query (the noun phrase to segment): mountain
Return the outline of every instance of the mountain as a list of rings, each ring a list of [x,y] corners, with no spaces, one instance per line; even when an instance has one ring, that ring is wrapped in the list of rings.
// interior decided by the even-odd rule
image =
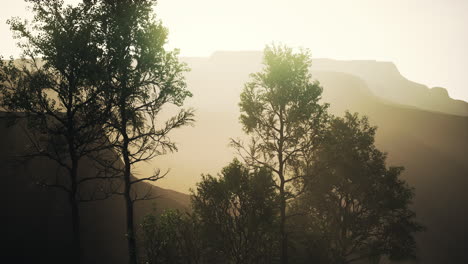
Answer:
[[[316,58],[313,62],[312,72],[313,78],[319,80],[324,89],[323,101],[331,104],[330,112],[340,116],[347,110],[369,116],[370,122],[379,127],[376,136],[376,144],[382,150],[389,153],[388,165],[404,166],[405,170],[402,176],[415,190],[416,195],[413,206],[418,218],[427,228],[426,232],[417,235],[420,263],[468,263],[468,231],[465,224],[468,220],[467,194],[464,189],[468,184],[468,114],[462,110],[468,103],[449,99],[444,89],[430,89],[422,85],[411,82],[400,75],[394,64],[369,61],[336,61]],[[201,172],[215,174],[235,156],[234,150],[228,147],[229,138],[244,137],[239,121],[239,95],[245,82],[249,80],[249,74],[261,69],[261,52],[218,52],[207,58],[183,58],[192,69],[187,75],[188,85],[194,95],[186,104],[196,109],[197,121],[195,127],[177,131],[173,135],[173,140],[179,143],[180,152],[159,158],[141,170],[144,171],[155,166],[171,168],[171,176],[161,184],[181,191],[186,190],[199,181]],[[443,102],[438,108],[436,102]],[[424,98],[431,98],[427,103]]]
[[[463,101],[450,98],[446,89],[441,87],[434,87],[430,88],[424,85],[413,82],[401,75],[394,63],[371,60],[356,60],[344,61],[318,58],[313,60],[312,66],[311,70],[315,71],[338,72],[350,74],[361,79],[366,82],[367,88],[376,96],[394,103],[412,106],[425,110],[463,116],[468,116],[468,102]],[[195,69],[209,67],[216,72],[222,71],[226,66],[234,75],[229,78],[234,78],[236,73],[247,72],[247,70],[258,70],[261,63],[262,53],[257,51],[239,52],[216,52],[209,58],[184,58],[189,65]]]
[[[331,71],[347,73],[363,79],[367,84],[369,89],[374,95],[398,104],[402,104],[412,106],[426,110],[464,116],[468,116],[468,103],[461,100],[457,100],[450,98],[446,89],[440,87],[428,88],[427,86],[410,81],[401,75],[396,66],[392,62],[369,61],[341,61],[326,59],[317,59],[313,61],[313,70],[322,71]]]

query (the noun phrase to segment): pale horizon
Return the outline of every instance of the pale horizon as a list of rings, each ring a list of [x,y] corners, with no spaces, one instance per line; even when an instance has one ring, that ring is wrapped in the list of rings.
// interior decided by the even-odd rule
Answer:
[[[184,0],[160,0],[155,10],[158,16],[169,30],[169,48],[179,48],[183,57],[208,57],[216,51],[262,51],[265,45],[273,43],[284,43],[290,46],[308,48],[314,58],[326,58],[338,60],[367,60],[388,61],[394,63],[403,76],[412,81],[432,87],[445,87],[452,98],[468,101],[468,48],[467,24],[468,1],[456,0],[444,0],[424,1],[420,0],[374,1],[369,0],[347,1],[334,0],[328,1],[311,1],[299,0],[283,1],[275,0],[271,1],[263,0],[252,1],[242,0],[234,2],[211,0],[190,1]],[[6,21],[12,16],[31,17],[24,1],[8,0],[2,2],[3,6],[0,12],[0,33],[3,37],[0,46],[0,54],[5,58],[12,56],[17,57],[19,52]],[[77,3],[79,0],[67,0],[66,3]]]

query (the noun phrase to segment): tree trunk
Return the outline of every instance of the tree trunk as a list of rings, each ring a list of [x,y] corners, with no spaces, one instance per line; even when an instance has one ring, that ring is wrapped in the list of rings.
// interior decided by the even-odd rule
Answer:
[[[79,214],[78,203],[75,198],[75,201],[70,201],[72,204],[72,227],[73,231],[72,238],[72,244],[74,255],[74,259],[73,263],[77,263],[77,264],[81,263],[81,256],[82,252],[81,247],[80,231]]]
[[[71,181],[70,186],[69,201],[71,206],[72,222],[72,235],[73,259],[72,263],[80,264],[82,260],[81,238],[80,233],[80,224],[79,203],[79,199],[77,198],[78,190],[78,176],[79,158],[77,155],[77,150],[75,147],[76,136],[75,132],[75,123],[76,121],[72,110],[73,100],[73,93],[69,91],[68,95],[67,118],[66,117],[67,127],[66,135],[68,147],[68,153],[70,156],[71,165],[70,176]],[[74,83],[71,79],[69,83]]]
[[[79,206],[79,202],[76,197],[78,188],[77,185],[77,177],[78,165],[76,161],[72,162],[71,181],[71,189],[69,195],[69,200],[71,208],[72,222],[72,243],[73,259],[72,263],[80,264],[82,257],[81,241],[80,232],[80,221]]]
[[[134,212],[133,203],[130,196],[130,189],[129,187],[128,189],[126,185],[125,190],[126,188],[125,193],[126,213],[127,231],[126,237],[127,236],[128,249],[129,253],[129,263],[132,264],[137,264],[136,244],[134,228]]]
[[[284,130],[283,111],[281,108],[279,117],[280,123],[279,135],[278,146],[278,163],[279,167],[278,170],[278,174],[280,182],[280,245],[281,249],[280,262],[282,264],[288,264],[288,241],[286,229],[286,195],[285,191],[286,186],[285,171],[285,161],[283,158],[284,134]]]
[[[124,176],[124,181],[125,185],[124,190],[124,196],[126,207],[126,219],[127,235],[126,233],[128,247],[129,259],[129,264],[137,264],[137,259],[136,244],[134,226],[134,211],[133,202],[131,196],[131,167],[128,149],[128,142],[127,137],[128,136],[124,135],[124,142],[123,157],[125,165]]]
[[[280,192],[280,200],[281,198],[280,205],[280,248],[281,252],[280,259],[280,263],[285,264],[289,263],[288,262],[288,240],[286,230],[286,204],[285,195],[283,191],[282,189]]]

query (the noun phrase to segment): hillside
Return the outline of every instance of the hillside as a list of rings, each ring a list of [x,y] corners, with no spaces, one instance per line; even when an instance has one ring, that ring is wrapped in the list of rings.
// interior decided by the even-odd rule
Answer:
[[[0,118],[0,173],[2,181],[0,188],[0,195],[2,214],[0,224],[3,228],[0,251],[0,263],[67,263],[69,254],[71,222],[69,209],[65,193],[56,189],[42,188],[33,183],[32,177],[54,176],[57,170],[57,166],[47,160],[35,160],[26,164],[19,164],[11,158],[20,154],[28,142],[23,131],[24,121],[12,127],[7,126],[6,120]],[[84,248],[84,263],[127,263],[127,244],[125,236],[125,222],[124,199],[118,195],[107,200],[83,203],[81,205],[82,236]],[[189,195],[153,186],[148,183],[143,183],[136,187],[144,193],[151,186],[151,195],[159,197],[155,200],[138,202],[136,206],[136,223],[140,223],[143,216],[156,210],[156,213],[168,208],[186,210],[189,204]],[[90,175],[94,174],[94,168],[89,160],[85,160],[79,175]],[[0,117],[6,116],[2,112]]]
[[[347,73],[355,76],[364,80],[372,93],[380,98],[388,100],[394,103],[412,106],[425,110],[444,113],[464,116],[468,116],[468,103],[463,101],[450,98],[446,89],[439,87],[434,87],[430,88],[424,85],[410,81],[400,74],[396,66],[392,62],[369,61],[341,61],[326,59],[314,59],[312,70],[321,71],[331,71]]]

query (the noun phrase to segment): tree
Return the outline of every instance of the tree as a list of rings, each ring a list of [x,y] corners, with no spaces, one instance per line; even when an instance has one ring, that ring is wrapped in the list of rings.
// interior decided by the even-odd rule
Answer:
[[[398,167],[386,168],[386,154],[378,150],[374,144],[374,139],[376,127],[370,126],[366,117],[359,118],[358,114],[351,114],[347,112],[343,118],[333,118],[323,143],[314,156],[312,171],[305,180],[306,188],[304,194],[298,200],[298,206],[305,214],[306,225],[305,230],[313,230],[317,238],[325,242],[330,263],[349,263],[364,259],[378,261],[382,256],[386,256],[393,260],[400,260],[414,256],[415,246],[414,233],[422,230],[422,226],[415,221],[415,214],[409,207],[414,194],[413,190],[399,177],[404,168]]]
[[[195,216],[199,218],[202,232],[202,239],[206,245],[209,257],[205,260],[210,263],[271,263],[274,258],[276,249],[276,234],[275,229],[277,212],[276,207],[277,195],[274,188],[271,172],[267,169],[262,168],[251,171],[235,159],[233,162],[223,169],[218,178],[210,175],[204,175],[202,181],[197,184],[197,190],[192,197],[192,203]]]
[[[1,104],[3,108],[16,118],[27,117],[30,150],[24,155],[29,158],[44,157],[56,162],[65,172],[42,179],[34,178],[40,185],[57,188],[66,192],[71,210],[72,224],[73,262],[80,263],[81,255],[79,202],[106,198],[107,194],[100,197],[93,196],[84,197],[80,187],[91,180],[107,178],[102,169],[98,174],[79,177],[78,172],[84,158],[94,155],[99,156],[109,146],[102,127],[108,117],[109,109],[104,103],[99,80],[100,73],[97,58],[100,54],[95,37],[96,21],[92,19],[93,8],[82,4],[75,6],[64,6],[62,1],[56,0],[43,1],[31,0],[34,17],[31,27],[26,21],[22,21],[17,18],[8,20],[12,30],[20,41],[19,45],[23,51],[22,61],[1,61],[0,80]]]
[[[150,214],[145,217],[142,224],[142,230],[143,246],[145,253],[145,262],[150,264],[155,263],[184,264],[200,263],[203,249],[203,245],[200,239],[200,226],[196,217],[189,214],[184,214],[178,211],[170,210],[166,210],[162,215],[156,216]]]
[[[167,41],[168,30],[157,20],[153,11],[156,0],[147,0],[135,1],[127,0],[111,1],[101,0],[88,3],[97,9],[96,17],[99,22],[99,31],[97,37],[101,42],[100,49],[102,53],[100,60],[104,66],[104,75],[103,88],[106,92],[106,105],[111,105],[111,111],[112,115],[107,124],[107,134],[116,152],[123,158],[123,168],[115,168],[121,171],[124,183],[122,194],[125,200],[126,208],[127,237],[130,263],[135,264],[137,260],[134,219],[134,201],[151,198],[144,194],[139,194],[131,187],[142,181],[155,181],[167,175],[158,170],[152,175],[146,177],[136,178],[132,177],[133,168],[139,163],[148,161],[159,155],[178,150],[168,136],[172,130],[184,126],[193,122],[193,111],[183,109],[165,122],[156,122],[159,113],[167,105],[181,106],[185,98],[192,95],[187,89],[183,73],[188,70],[185,64],[178,62],[178,51],[166,51],[164,47]]]
[[[252,142],[250,147],[246,147],[239,141],[233,140],[231,144],[238,149],[239,153],[250,166],[259,167],[266,167],[275,173],[277,177],[275,185],[279,193],[280,223],[279,227],[281,251],[281,263],[288,263],[288,236],[286,228],[288,201],[295,196],[292,186],[294,182],[302,177],[297,168],[306,162],[304,153],[310,152],[319,142],[320,135],[327,116],[327,104],[320,105],[322,89],[318,82],[312,82],[309,70],[311,63],[310,54],[305,50],[295,54],[291,48],[283,46],[267,46],[264,51],[264,69],[260,72],[251,75],[251,81],[245,84],[241,97],[240,105],[241,115],[240,119],[246,133],[252,136]]]

